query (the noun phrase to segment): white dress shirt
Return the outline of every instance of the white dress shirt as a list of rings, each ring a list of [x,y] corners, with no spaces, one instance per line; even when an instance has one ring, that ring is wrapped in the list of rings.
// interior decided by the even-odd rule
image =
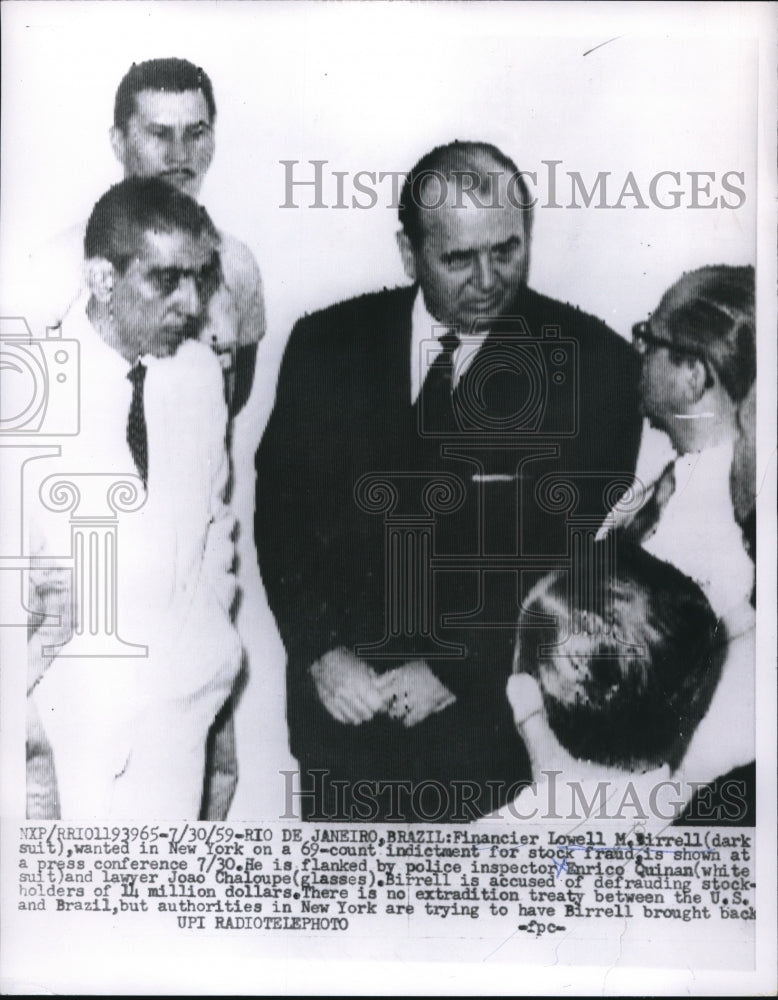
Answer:
[[[411,383],[411,404],[416,402],[429,369],[443,349],[439,341],[451,327],[434,320],[427,308],[420,288],[413,303],[412,320],[410,365]],[[452,357],[452,387],[456,387],[460,379],[470,366],[488,336],[488,330],[473,334],[462,335],[459,344]]]
[[[699,724],[679,772],[687,781],[706,783],[755,758],[755,614],[749,602],[754,582],[754,566],[745,549],[741,530],[735,519],[729,483],[734,443],[726,442],[718,446],[677,456],[674,461],[675,488],[663,509],[655,530],[641,544],[652,555],[675,566],[699,585],[721,622],[726,644],[721,676],[707,714]],[[628,522],[634,512],[619,504],[608,515],[599,535]],[[647,502],[652,495],[653,484],[637,486]]]
[[[234,548],[230,537],[234,522],[220,498],[229,473],[225,445],[226,415],[220,366],[211,350],[198,342],[185,342],[172,358],[145,357],[144,409],[148,447],[148,489],[140,509],[117,515],[116,594],[117,633],[124,641],[148,647],[148,656],[132,658],[110,656],[70,657],[66,643],[31,694],[53,751],[63,818],[197,819],[203,782],[206,735],[217,712],[229,695],[240,664],[241,646],[228,614],[236,590],[231,570]],[[81,361],[81,431],[74,439],[63,439],[61,458],[35,462],[40,483],[47,476],[107,475],[122,479],[138,475],[125,435],[133,387],[126,376],[131,366],[101,339],[87,319],[82,301],[63,323],[63,337],[79,340]],[[32,556],[70,557],[70,517],[37,504],[34,492],[28,499]]]
[[[658,558],[675,566],[699,585],[720,619],[749,601],[754,581],[754,566],[745,549],[740,528],[735,519],[729,481],[733,452],[733,442],[726,442],[718,446],[677,456],[674,461],[675,489],[669,498],[653,533],[642,542],[643,548]],[[629,520],[636,512],[634,503],[618,503],[607,517],[599,533],[599,537]],[[653,493],[653,483],[643,484],[636,481],[636,492],[646,503]]]

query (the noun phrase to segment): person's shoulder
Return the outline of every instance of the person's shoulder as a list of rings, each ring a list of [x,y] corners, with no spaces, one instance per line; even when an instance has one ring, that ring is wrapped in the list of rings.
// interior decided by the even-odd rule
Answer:
[[[219,249],[221,262],[228,284],[236,281],[244,285],[253,284],[261,280],[259,267],[254,255],[247,245],[227,231],[219,230],[220,245]]]
[[[564,302],[527,288],[524,302],[533,317],[545,327],[558,328],[560,337],[574,339],[578,344],[582,363],[588,361],[605,364],[610,368],[623,369],[634,377],[639,369],[639,357],[626,339],[617,333],[601,319],[568,302]]]
[[[391,336],[405,323],[409,324],[415,292],[413,285],[372,292],[350,299],[341,301],[319,310],[306,314],[295,323],[290,339],[291,343],[319,344],[329,352],[333,349],[352,350],[369,341],[374,344],[384,335]]]
[[[400,318],[404,309],[410,313],[415,293],[414,286],[401,287],[370,292],[350,299],[344,300],[303,316],[296,325],[311,328],[331,327],[340,329],[370,319]]]
[[[562,325],[562,335],[580,333],[588,336],[592,335],[615,340],[626,345],[626,342],[602,320],[593,314],[588,313],[576,304],[556,299],[530,288],[525,288],[524,301],[532,310],[533,314],[543,318],[543,322],[552,325],[556,323]]]

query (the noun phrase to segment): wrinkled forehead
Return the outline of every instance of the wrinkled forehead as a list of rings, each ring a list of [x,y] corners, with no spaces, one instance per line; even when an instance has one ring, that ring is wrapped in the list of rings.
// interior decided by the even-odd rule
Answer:
[[[217,241],[206,231],[196,235],[179,228],[174,228],[170,231],[148,230],[143,232],[138,251],[138,262],[147,267],[162,268],[176,267],[189,270],[201,268],[213,260],[218,246]]]
[[[134,111],[129,121],[136,119],[144,123],[154,123],[160,125],[195,125],[199,123],[210,124],[207,102],[201,90],[194,89],[179,92],[150,89],[138,91],[134,96]]]

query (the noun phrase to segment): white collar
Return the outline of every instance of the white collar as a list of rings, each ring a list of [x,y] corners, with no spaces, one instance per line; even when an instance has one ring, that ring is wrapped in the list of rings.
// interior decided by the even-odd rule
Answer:
[[[411,403],[416,401],[429,368],[442,349],[439,345],[440,340],[450,328],[433,317],[427,308],[422,291],[419,287],[414,300],[411,319],[411,348],[410,355]],[[453,371],[452,378],[454,387],[472,362],[488,336],[489,330],[484,330],[477,333],[469,333],[461,335],[461,341],[453,356]]]
[[[120,352],[103,339],[89,318],[87,308],[90,297],[87,292],[77,299],[67,313],[62,323],[62,333],[64,338],[76,338],[89,353],[100,357],[101,363],[116,370],[116,372],[125,375],[140,361],[147,369],[157,365],[162,359],[151,353],[143,353],[129,363]]]

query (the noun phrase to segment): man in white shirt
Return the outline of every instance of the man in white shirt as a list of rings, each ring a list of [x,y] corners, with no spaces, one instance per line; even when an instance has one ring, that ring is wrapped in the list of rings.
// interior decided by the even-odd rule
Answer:
[[[721,680],[707,715],[698,728],[682,766],[691,780],[707,782],[754,761],[754,611],[751,602],[754,590],[754,565],[749,553],[755,543],[753,435],[753,416],[755,369],[754,268],[719,265],[701,268],[685,275],[667,291],[650,320],[635,326],[632,336],[643,361],[641,381],[642,409],[654,427],[666,432],[677,454],[653,482],[637,485],[608,516],[600,534],[614,530],[642,545],[647,551],[671,563],[699,584],[717,615],[729,643]]]
[[[109,133],[111,145],[126,177],[159,177],[197,200],[215,152],[216,104],[211,80],[205,70],[181,58],[160,58],[133,64],[122,79],[115,95],[113,124]],[[248,247],[226,231],[220,231],[220,261],[223,278],[208,303],[198,337],[215,351],[221,364],[230,420],[236,416],[248,400],[252,387],[258,343],[266,331],[261,276],[255,259]],[[32,256],[22,287],[13,292],[36,336],[42,336],[47,327],[56,327],[85,290],[83,247],[85,225],[81,223],[66,231]],[[204,803],[204,819],[225,819],[238,778],[231,706],[227,706],[214,727],[209,748],[209,790]],[[232,498],[234,469],[226,488]]]
[[[212,351],[197,340],[206,308],[220,281],[219,236],[205,212],[189,197],[159,179],[131,178],[111,188],[97,203],[86,228],[85,249],[89,295],[72,307],[62,329],[67,338],[78,340],[81,358],[80,433],[62,446],[62,458],[40,462],[42,482],[30,505],[35,610],[54,615],[71,608],[52,633],[47,622],[31,636],[28,690],[39,745],[42,732],[51,746],[62,818],[197,818],[201,812],[207,732],[230,693],[240,665],[241,646],[229,614],[234,595],[232,531],[234,523],[221,499],[229,470],[225,442],[227,417],[220,366]],[[79,553],[71,552],[68,519],[63,517],[56,480],[75,482],[75,496],[106,480],[108,503],[118,518],[113,552],[116,594],[110,628],[127,648],[104,655],[84,654],[82,639],[95,618],[94,602],[80,582]],[[68,556],[77,559],[72,590],[68,570],[34,570],[36,557],[46,565]],[[100,589],[112,586],[107,575]]]
[[[216,106],[211,82],[206,72],[185,59],[163,58],[133,64],[118,86],[109,142],[126,176],[160,177],[196,200],[215,152]],[[264,307],[260,271],[250,250],[233,236],[220,230],[220,258],[224,279],[211,299],[199,336],[217,352],[224,371],[230,414],[234,416],[246,402],[252,386],[257,346],[265,331]],[[70,307],[84,291],[83,223],[69,229],[33,255],[21,294],[26,316],[36,336],[42,336],[47,328],[59,325]]]

